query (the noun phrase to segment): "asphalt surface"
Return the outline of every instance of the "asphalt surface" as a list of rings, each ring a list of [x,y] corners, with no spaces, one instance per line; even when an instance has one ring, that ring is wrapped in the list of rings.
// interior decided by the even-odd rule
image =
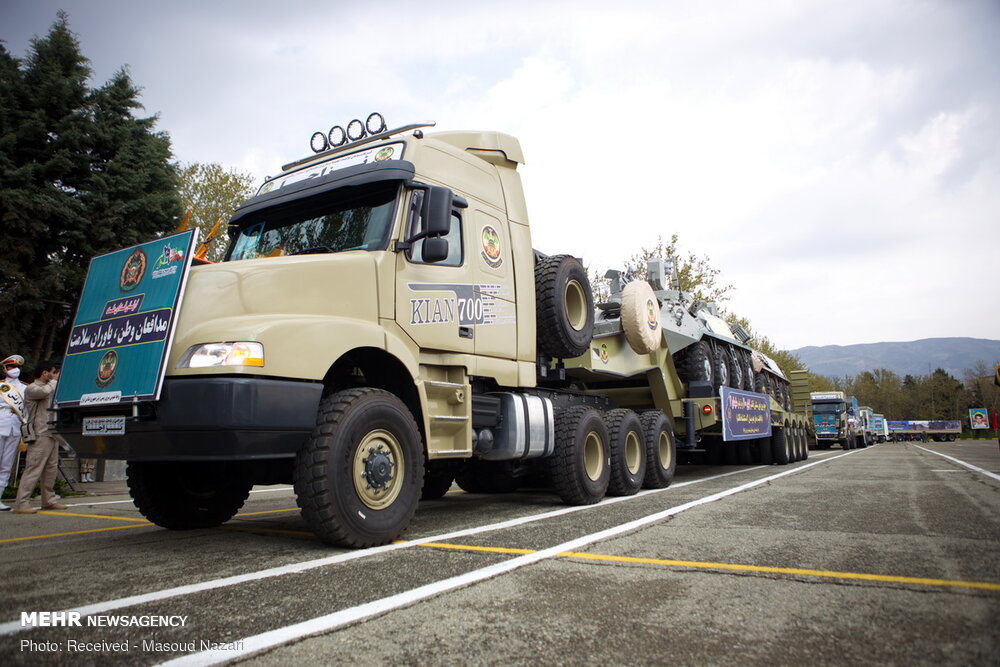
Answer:
[[[1000,663],[1000,638],[995,627],[1000,608],[1000,456],[996,440],[949,443],[888,443],[864,450],[812,452],[809,460],[788,466],[681,467],[670,489],[586,508],[567,508],[550,492],[539,490],[496,496],[455,493],[421,504],[403,543],[362,551],[329,548],[310,536],[288,487],[257,487],[238,517],[219,529],[173,532],[148,524],[113,482],[89,490],[109,495],[64,499],[71,509],[30,515],[0,514],[0,664],[131,664],[244,662],[254,664],[573,664],[933,664],[994,665]],[[80,611],[80,626],[48,627],[39,613],[23,627],[26,612]]]

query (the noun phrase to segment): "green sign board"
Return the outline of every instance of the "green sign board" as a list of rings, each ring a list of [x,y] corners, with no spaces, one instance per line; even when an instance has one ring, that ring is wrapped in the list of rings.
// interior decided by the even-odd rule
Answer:
[[[100,256],[91,261],[72,328],[56,393],[56,402],[61,405],[102,405],[158,399],[183,290],[191,261],[197,230],[192,230]]]

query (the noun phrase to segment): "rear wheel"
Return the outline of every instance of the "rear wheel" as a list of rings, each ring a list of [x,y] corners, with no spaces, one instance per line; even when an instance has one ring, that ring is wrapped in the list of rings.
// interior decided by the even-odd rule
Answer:
[[[609,495],[624,496],[635,494],[642,486],[646,471],[647,459],[642,425],[639,417],[634,411],[625,409],[615,409],[606,413],[605,418],[609,438],[610,460],[610,477],[608,489]]]
[[[455,475],[455,466],[451,461],[439,462],[435,461],[426,463],[421,494],[421,500],[429,500],[438,499],[444,496],[451,487],[454,481]]]
[[[215,527],[229,520],[243,505],[252,486],[247,467],[241,462],[214,461],[202,462],[187,462],[161,461],[143,462],[129,461],[126,474],[130,494],[141,513],[152,522],[167,529],[182,530]]]
[[[409,411],[399,398],[384,390],[372,388],[356,388],[329,394],[321,401],[316,425],[309,440],[296,455],[295,491],[306,522],[323,542],[351,547],[367,547],[386,543],[396,538],[405,530],[417,506],[424,475],[420,432]]]
[[[706,341],[699,341],[686,349],[678,369],[683,379],[687,382],[702,381],[711,383],[715,386],[714,374],[709,345]]]
[[[669,419],[661,410],[652,410],[643,413],[640,418],[643,436],[646,447],[646,466],[643,484],[645,488],[654,489],[665,488],[670,485],[674,476],[677,461],[673,430]]]
[[[607,430],[599,412],[592,408],[577,406],[557,413],[555,428],[555,452],[551,459],[551,474],[554,487],[564,502],[573,505],[595,504],[605,496],[610,479],[610,473]]]

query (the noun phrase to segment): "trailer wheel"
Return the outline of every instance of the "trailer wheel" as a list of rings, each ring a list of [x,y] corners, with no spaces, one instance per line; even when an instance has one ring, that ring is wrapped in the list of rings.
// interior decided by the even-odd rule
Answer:
[[[294,486],[302,515],[313,532],[326,543],[352,547],[368,547],[386,543],[396,538],[405,530],[417,506],[423,479],[423,456],[420,433],[409,410],[398,397],[384,390],[372,388],[355,388],[329,394],[320,401],[316,427],[296,456]]]
[[[673,429],[669,418],[661,410],[650,410],[643,413],[640,418],[643,436],[646,447],[646,465],[643,486],[649,489],[659,489],[668,487],[672,482],[676,468],[677,460]]]
[[[642,486],[647,466],[646,449],[640,417],[634,411],[625,409],[615,409],[605,413],[605,421],[608,431],[610,455],[610,479],[608,489],[608,495],[623,496],[634,495]]]
[[[154,524],[173,530],[183,530],[215,527],[229,520],[243,505],[252,486],[252,481],[245,466],[240,462],[215,461],[201,462],[143,462],[129,461],[126,470],[127,483],[130,494],[141,513]]]
[[[576,406],[557,413],[555,427],[555,452],[551,459],[551,471],[553,484],[558,494],[566,504],[577,505],[594,504],[601,500],[607,491],[610,479],[608,433],[601,415],[596,409],[583,406]]]
[[[772,450],[772,460],[779,465],[786,465],[791,462],[790,444],[787,439],[783,427],[772,429],[772,436],[771,440]]]
[[[770,436],[756,440],[755,443],[757,448],[759,461],[761,465],[770,465],[774,462],[772,448],[772,442]]]
[[[633,351],[640,355],[649,354],[659,347],[661,338],[660,307],[651,286],[645,280],[638,280],[626,284],[621,293],[621,301],[620,320],[626,340]]]
[[[537,344],[539,351],[556,358],[570,358],[579,356],[588,350],[593,335],[594,321],[594,307],[591,287],[585,270],[580,261],[570,255],[555,255],[539,259],[535,266]]]
[[[802,444],[802,460],[808,460],[809,456],[809,443],[810,441],[808,431],[804,425],[800,425],[799,427]]]

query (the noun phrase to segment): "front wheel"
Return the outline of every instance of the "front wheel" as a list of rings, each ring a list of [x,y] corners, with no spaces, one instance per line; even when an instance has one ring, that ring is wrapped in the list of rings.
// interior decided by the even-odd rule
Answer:
[[[152,522],[168,529],[183,530],[215,527],[229,520],[243,505],[253,484],[246,466],[240,462],[215,461],[203,462],[142,462],[130,461],[125,472],[130,494],[141,513]]]
[[[423,482],[423,456],[420,433],[409,411],[399,398],[384,390],[372,388],[356,388],[329,394],[321,401],[316,425],[309,439],[296,456],[295,492],[304,519],[321,540],[327,543],[350,547],[366,547],[384,544],[398,537],[406,528],[415,511]]]

